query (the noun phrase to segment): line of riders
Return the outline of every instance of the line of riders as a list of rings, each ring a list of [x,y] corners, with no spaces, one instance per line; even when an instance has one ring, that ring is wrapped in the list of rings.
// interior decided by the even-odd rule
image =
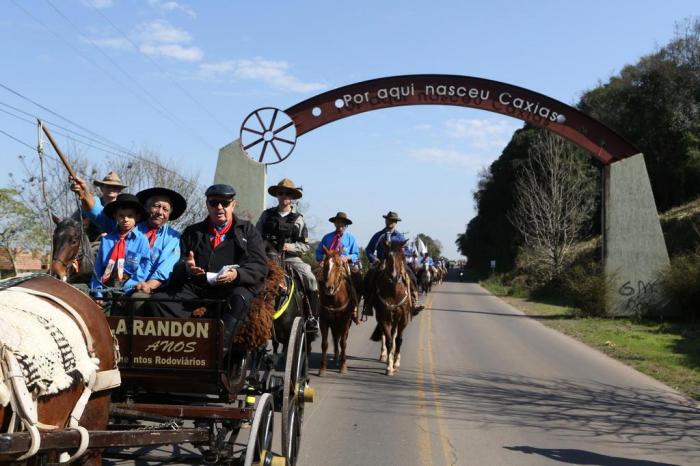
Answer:
[[[121,192],[126,188],[116,173],[110,172],[105,178],[92,182],[101,190],[101,197],[94,196],[83,179],[70,177],[71,190],[79,196],[81,206],[72,219],[82,221],[95,259],[89,284],[75,284],[103,306],[104,294],[115,290],[133,297],[130,311],[143,316],[188,318],[198,306],[196,299],[221,299],[227,303],[221,315],[224,325],[224,348],[229,348],[238,329],[248,319],[252,300],[262,289],[268,269],[267,256],[278,254],[290,272],[299,274],[306,298],[307,331],[318,332],[319,296],[317,279],[310,266],[300,258],[310,248],[307,228],[302,214],[296,211],[293,201],[302,198],[302,191],[286,178],[268,189],[269,194],[277,198],[278,205],[264,211],[255,225],[234,215],[236,207],[236,190],[228,184],[214,184],[205,190],[207,216],[203,221],[187,226],[181,234],[168,224],[181,216],[188,207],[184,197],[171,189],[156,187],[141,191],[135,195]],[[365,298],[365,314],[372,314],[377,266],[384,258],[386,246],[394,242],[406,243],[406,239],[396,228],[400,218],[396,212],[384,214],[385,227],[372,236],[365,250],[371,265],[363,279],[360,272],[359,248],[354,237],[346,228],[353,223],[343,211],[328,220],[335,225],[335,230],[325,235],[316,249],[316,258],[320,263],[324,258],[324,250],[338,250],[350,277],[355,321],[358,322],[359,295]],[[432,270],[434,274],[446,273],[444,262],[434,263],[427,254],[419,261],[414,252],[407,252],[406,259],[408,276],[404,277],[411,292],[413,316],[423,309],[417,300],[418,284],[414,269]],[[78,266],[53,260],[52,273],[65,278],[68,268]]]

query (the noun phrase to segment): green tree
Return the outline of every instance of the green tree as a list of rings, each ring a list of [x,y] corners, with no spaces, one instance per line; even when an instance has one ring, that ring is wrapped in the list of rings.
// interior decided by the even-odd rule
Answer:
[[[20,252],[35,249],[47,250],[48,238],[47,233],[36,214],[18,199],[19,193],[13,189],[0,188],[0,223],[0,246],[6,250],[13,267],[14,274],[18,274],[16,259]]]

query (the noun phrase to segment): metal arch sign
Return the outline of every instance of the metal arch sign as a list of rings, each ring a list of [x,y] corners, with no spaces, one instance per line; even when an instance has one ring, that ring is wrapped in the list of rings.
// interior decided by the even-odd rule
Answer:
[[[322,93],[284,110],[295,126],[297,137],[324,125],[347,117],[373,110],[410,105],[450,105],[481,109],[520,119],[537,126],[545,128],[580,146],[605,165],[639,153],[634,146],[612,130],[595,119],[572,107],[541,94],[523,88],[500,82],[474,77],[454,75],[406,75],[375,79],[353,84]],[[292,146],[287,154],[276,163],[291,154]]]

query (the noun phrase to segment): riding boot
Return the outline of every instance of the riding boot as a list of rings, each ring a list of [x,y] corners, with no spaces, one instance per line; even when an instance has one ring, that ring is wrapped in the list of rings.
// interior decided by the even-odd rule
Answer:
[[[418,294],[417,290],[415,286],[411,286],[412,308],[411,312],[412,316],[415,316],[419,314],[424,308],[424,306],[418,304]]]
[[[310,309],[310,315],[306,323],[306,331],[319,335],[319,324],[317,318],[319,314],[320,308],[320,302],[319,295],[317,290],[313,290],[308,292],[307,297],[309,303]]]
[[[224,324],[224,334],[223,338],[224,346],[223,348],[225,356],[229,352],[232,346],[233,339],[243,322],[242,320],[237,318],[229,312],[225,312],[222,316],[222,320]]]

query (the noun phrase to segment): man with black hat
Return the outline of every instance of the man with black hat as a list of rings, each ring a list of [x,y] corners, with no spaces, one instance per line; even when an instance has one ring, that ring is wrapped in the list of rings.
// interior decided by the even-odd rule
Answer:
[[[117,226],[108,234],[101,239],[100,246],[96,260],[94,272],[90,285],[94,296],[99,299],[102,295],[100,289],[107,287],[116,287],[127,293],[133,292],[137,284],[145,279],[150,268],[150,253],[147,238],[135,228],[138,221],[145,216],[146,212],[137,197],[131,194],[126,193],[118,195],[116,200],[108,204],[104,209],[105,214],[113,218]]]
[[[145,207],[148,214],[137,224],[137,229],[146,236],[149,241],[151,260],[151,269],[145,280],[136,286],[138,292],[148,295],[166,283],[170,277],[174,266],[180,258],[180,233],[167,223],[171,220],[176,220],[185,212],[187,205],[184,197],[175,191],[161,187],[154,187],[139,192],[135,195]],[[95,200],[91,193],[83,191],[87,187],[82,180],[76,180],[76,187],[72,189],[80,195],[82,204],[89,218],[101,229],[108,232],[113,230],[116,225],[115,221],[105,212],[101,204]],[[144,298],[144,295],[138,295],[137,298]]]
[[[365,295],[366,309],[371,309],[374,290],[374,281],[376,274],[376,264],[386,256],[385,243],[404,243],[407,241],[403,234],[396,229],[397,223],[402,220],[396,212],[390,211],[382,217],[385,219],[385,227],[373,235],[368,244],[365,251],[372,266],[365,276]],[[410,285],[414,315],[421,311],[425,307],[417,304],[417,282],[414,271],[409,267],[405,267],[411,281]]]
[[[182,234],[180,245],[181,258],[175,267],[168,287],[164,291],[153,294],[154,300],[146,303],[145,308],[148,314],[159,317],[190,317],[192,311],[201,305],[196,302],[156,302],[157,298],[177,298],[187,300],[203,298],[225,299],[227,303],[222,316],[225,327],[224,340],[225,348],[229,348],[240,325],[247,320],[252,300],[262,288],[267,272],[267,265],[263,242],[254,226],[249,222],[233,216],[236,204],[234,187],[224,184],[216,184],[208,188],[205,193],[208,216],[204,221],[188,226]]]
[[[110,203],[116,200],[117,196],[128,186],[122,183],[117,173],[111,171],[101,180],[94,180],[93,185],[101,189],[101,197],[94,197],[87,188],[87,183],[79,177],[69,177],[71,184],[71,190],[77,193],[81,200],[83,210],[81,218],[81,212],[78,210],[71,215],[74,220],[89,219],[88,210],[89,210],[86,197],[90,197],[90,206],[94,205],[99,206],[100,210]],[[98,223],[90,219],[90,221],[86,226],[86,233],[91,243],[98,242],[102,233],[108,233],[109,230],[102,229]]]
[[[268,188],[268,193],[277,198],[278,205],[263,211],[256,225],[262,237],[279,251],[284,253],[284,262],[295,270],[301,278],[304,286],[304,292],[308,299],[311,313],[307,321],[307,330],[317,333],[319,328],[317,319],[320,305],[318,290],[318,284],[309,264],[305,263],[300,257],[309,250],[308,237],[308,232],[303,215],[295,210],[292,201],[302,198],[302,191],[297,188],[292,180],[284,178],[279,183]]]

